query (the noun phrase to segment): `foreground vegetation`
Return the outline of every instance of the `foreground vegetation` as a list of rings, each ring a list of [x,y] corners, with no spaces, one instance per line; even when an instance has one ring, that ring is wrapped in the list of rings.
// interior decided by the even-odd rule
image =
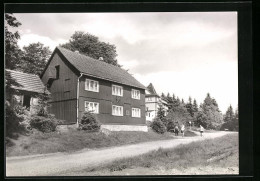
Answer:
[[[27,136],[21,135],[16,139],[8,139],[8,143],[6,146],[6,152],[7,156],[20,156],[25,155],[40,154],[60,152],[67,152],[79,150],[86,148],[92,149],[97,148],[115,146],[130,144],[138,143],[148,141],[162,140],[169,139],[173,139],[173,135],[169,133],[163,134],[158,134],[150,130],[147,132],[110,132],[109,135],[105,134],[101,132],[96,132],[88,133],[82,130],[69,129],[67,132],[59,133],[58,131],[46,133],[41,132],[36,130],[31,134]]]
[[[204,173],[203,168],[207,169],[211,166],[212,173],[214,173],[214,169],[221,168],[238,168],[238,134],[234,133],[222,137],[209,140],[205,140],[191,143],[186,145],[181,145],[173,149],[160,149],[148,153],[143,155],[130,158],[121,159],[108,164],[103,165],[95,168],[89,168],[84,171],[86,175],[97,174],[103,175],[101,173],[109,174],[113,174],[114,171],[118,174],[123,174],[125,171],[130,173],[137,174],[140,170],[144,170],[148,174],[152,174],[159,170],[166,170],[170,174],[173,169],[181,171],[184,170],[189,170],[192,168],[202,168],[201,172]]]

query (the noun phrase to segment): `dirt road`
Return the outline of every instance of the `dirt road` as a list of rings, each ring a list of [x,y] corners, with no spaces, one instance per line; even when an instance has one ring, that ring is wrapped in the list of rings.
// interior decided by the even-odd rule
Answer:
[[[134,156],[146,153],[150,151],[155,150],[159,148],[168,148],[175,147],[181,144],[186,144],[195,141],[219,137],[231,132],[215,132],[213,133],[205,133],[203,137],[198,136],[194,137],[186,137],[178,139],[166,140],[154,141],[136,144],[107,148],[93,150],[83,149],[83,150],[71,153],[60,153],[48,154],[32,156],[8,157],[6,159],[6,176],[67,176],[74,175],[73,173],[77,172],[86,168],[94,166],[121,158]]]

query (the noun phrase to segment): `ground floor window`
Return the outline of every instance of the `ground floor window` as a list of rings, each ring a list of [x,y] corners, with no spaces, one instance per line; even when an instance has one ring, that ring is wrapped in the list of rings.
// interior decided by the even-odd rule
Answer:
[[[112,115],[117,116],[123,116],[123,107],[122,106],[112,105]]]
[[[99,103],[95,102],[93,102],[85,101],[85,111],[91,111],[93,113],[98,114],[99,112]]]
[[[139,108],[132,108],[132,117],[141,117],[141,113]]]

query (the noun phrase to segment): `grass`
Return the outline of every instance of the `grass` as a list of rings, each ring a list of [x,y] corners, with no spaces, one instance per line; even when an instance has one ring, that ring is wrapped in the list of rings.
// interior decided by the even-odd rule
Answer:
[[[55,132],[48,133],[44,133],[34,130],[33,134],[27,136],[21,135],[16,139],[8,139],[8,144],[6,144],[6,156],[19,156],[36,154],[40,154],[60,152],[70,152],[80,150],[86,148],[90,148],[88,149],[107,147],[129,144],[131,144],[149,141],[169,139],[173,139],[172,133],[166,133],[162,135],[156,133],[151,130],[147,132],[111,132],[108,136],[100,132],[92,133],[88,133],[84,131],[80,131],[73,129],[69,129],[68,132],[61,133]]]
[[[173,149],[159,149],[139,156],[117,160],[111,163],[107,164],[94,168],[90,168],[85,170],[86,172],[101,171],[111,171],[109,172],[117,171],[121,171],[125,169],[132,169],[136,168],[140,169],[142,168],[157,169],[165,168],[163,169],[185,169],[193,167],[202,166],[202,168],[206,166],[213,166],[215,165],[219,167],[238,167],[238,134],[230,134],[222,137],[213,139],[194,142],[185,145],[181,145]]]

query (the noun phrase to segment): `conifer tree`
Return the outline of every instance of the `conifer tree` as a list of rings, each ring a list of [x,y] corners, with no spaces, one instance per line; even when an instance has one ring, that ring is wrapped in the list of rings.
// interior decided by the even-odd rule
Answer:
[[[227,110],[224,117],[224,122],[228,122],[233,120],[235,118],[235,114],[234,114],[232,106],[230,105]]]
[[[209,92],[201,105],[200,104],[201,111],[199,111],[197,116],[196,119],[196,123],[197,125],[202,124],[204,125],[204,127],[212,129],[218,129],[221,125],[223,122],[223,118],[221,113],[219,110],[218,105],[215,99],[213,97],[212,99],[210,95]]]

